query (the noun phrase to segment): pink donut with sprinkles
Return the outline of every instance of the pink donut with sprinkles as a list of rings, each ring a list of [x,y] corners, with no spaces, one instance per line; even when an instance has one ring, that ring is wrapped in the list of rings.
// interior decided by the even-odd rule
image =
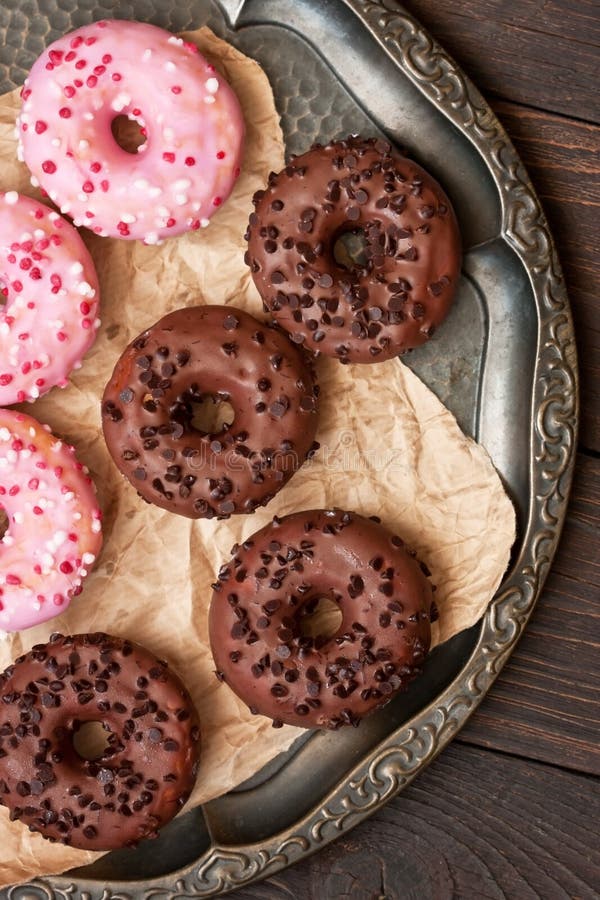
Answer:
[[[86,468],[76,459],[74,449],[51,434],[49,427],[20,412],[0,408],[0,505],[8,519],[7,528],[0,542],[0,632],[16,631],[39,624],[65,611],[72,597],[80,593],[83,580],[96,560],[102,543],[101,514],[95,495],[95,488]]]
[[[96,315],[99,297],[98,281],[93,261],[78,233],[68,221],[46,206],[13,191],[0,194],[0,291],[5,299],[0,311],[0,406],[35,400],[56,385],[66,387],[71,370],[80,367],[82,358],[93,342],[100,322]]]
[[[239,103],[230,86],[192,44],[153,25],[107,19],[81,28],[52,43],[36,61],[22,89],[22,107],[18,123],[21,157],[30,169],[34,186],[39,184],[77,226],[86,226],[99,235],[143,240],[147,245],[207,225],[210,217],[229,196],[240,170],[245,125]],[[112,132],[113,119],[123,115],[138,123],[146,141],[132,154],[118,144]]]

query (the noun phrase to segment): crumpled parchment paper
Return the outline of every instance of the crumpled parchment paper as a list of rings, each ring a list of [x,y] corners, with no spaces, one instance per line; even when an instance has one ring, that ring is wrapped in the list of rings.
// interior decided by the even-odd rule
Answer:
[[[150,248],[136,242],[102,239],[82,231],[96,264],[101,284],[101,328],[96,342],[66,390],[55,389],[26,410],[73,443],[93,474],[104,513],[104,546],[96,568],[66,614],[40,626],[0,641],[0,670],[33,644],[46,641],[53,630],[71,633],[102,630],[138,640],[180,670],[196,702],[203,726],[201,773],[188,807],[213,799],[249,777],[294,740],[300,730],[287,726],[274,731],[269,720],[253,716],[214,676],[207,631],[207,610],[216,571],[236,541],[241,541],[273,517],[306,508],[336,505],[368,515],[376,514],[416,549],[431,571],[441,618],[433,627],[437,644],[477,621],[503,578],[515,534],[514,510],[484,449],[462,434],[454,418],[408,368],[396,360],[370,366],[342,366],[334,360],[318,360],[322,396],[320,450],[264,510],[224,522],[190,521],[144,503],[116,469],[105,447],[100,424],[100,397],[120,352],[134,336],[172,309],[196,303],[232,303],[262,318],[260,301],[243,260],[244,236],[253,192],[264,185],[268,172],[282,167],[285,151],[270,86],[259,66],[205,29],[187,35],[223,72],[236,91],[246,115],[247,143],[242,174],[232,195],[207,228]],[[0,810],[0,886],[86,864],[98,855],[49,843],[9,819],[5,809]],[[26,167],[17,161],[14,123],[19,107],[18,90],[0,98],[0,188],[40,197],[30,184]]]

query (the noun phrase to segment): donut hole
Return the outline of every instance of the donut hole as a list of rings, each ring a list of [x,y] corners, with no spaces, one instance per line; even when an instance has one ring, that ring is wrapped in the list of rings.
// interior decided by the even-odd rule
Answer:
[[[208,394],[202,394],[200,398],[191,402],[192,412],[190,427],[204,435],[216,435],[228,430],[235,419],[235,410],[228,400],[218,395]]]
[[[110,746],[110,740],[112,732],[101,721],[86,721],[88,722],[75,723],[72,739],[73,747],[78,756],[85,760],[93,761],[103,757]]]
[[[140,148],[145,144],[147,139],[142,126],[136,118],[121,114],[112,119],[111,128],[112,134],[116,142],[121,149],[128,153],[133,154],[140,152]]]
[[[343,619],[342,609],[330,596],[324,595],[315,597],[307,601],[300,611],[298,624],[302,636],[311,638],[321,644],[333,638],[340,630]]]
[[[0,510],[0,539],[1,541],[8,529],[9,525],[9,520],[7,515],[4,510]]]
[[[5,307],[8,303],[9,290],[7,280],[0,274],[0,308]]]
[[[360,228],[346,229],[337,235],[333,243],[333,256],[338,266],[349,271],[366,268],[368,264],[367,246],[368,246],[365,232]]]

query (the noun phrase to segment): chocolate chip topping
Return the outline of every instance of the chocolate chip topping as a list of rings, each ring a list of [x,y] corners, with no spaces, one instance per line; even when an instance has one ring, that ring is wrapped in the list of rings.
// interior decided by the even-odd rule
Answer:
[[[378,522],[340,510],[314,510],[277,519],[257,533],[243,547],[233,547],[233,560],[221,568],[213,595],[209,617],[210,639],[216,666],[226,684],[258,712],[278,721],[305,727],[337,728],[347,724],[356,725],[365,714],[389,701],[394,694],[406,688],[420,670],[430,644],[429,614],[432,606],[432,589],[423,569],[398,539]],[[338,630],[331,636],[308,637],[302,625],[323,596],[336,601],[343,615]],[[221,590],[221,586],[232,580],[236,582],[234,595]],[[353,562],[340,565],[342,558]]]
[[[267,188],[254,196],[255,211],[249,219],[247,263],[265,304],[297,345],[350,362],[368,363],[384,360],[424,343],[447,315],[457,286],[461,259],[459,230],[447,197],[437,182],[417,164],[392,151],[389,142],[353,137],[319,146],[292,160],[282,172],[270,176]],[[363,233],[365,258],[343,269],[334,257],[334,244],[344,232]],[[297,176],[302,171],[304,190],[297,191]],[[338,312],[333,322],[328,313]]]
[[[44,837],[84,849],[107,850],[136,844],[141,839],[152,836],[178,812],[192,790],[198,766],[199,732],[197,716],[191,700],[179,678],[161,661],[137,644],[101,633],[69,636],[53,634],[47,644],[36,645],[0,675],[0,802],[33,831],[39,831]],[[73,735],[85,721],[101,721],[108,735],[108,745],[100,758],[86,761],[74,750]],[[10,757],[3,749],[10,747]]]
[[[250,513],[268,502],[311,454],[318,420],[318,391],[309,356],[276,327],[264,325],[241,310],[220,306],[188,307],[169,314],[144,333],[143,356],[137,338],[123,353],[106,388],[102,404],[103,427],[107,445],[118,467],[147,501],[190,518],[226,518],[235,513]],[[195,409],[208,396],[233,406],[235,420],[215,434],[207,434],[194,428]]]

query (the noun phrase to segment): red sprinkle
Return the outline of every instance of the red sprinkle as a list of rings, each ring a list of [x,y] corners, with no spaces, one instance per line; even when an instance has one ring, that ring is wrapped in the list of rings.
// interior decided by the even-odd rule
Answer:
[[[56,170],[56,166],[54,162],[49,160],[47,160],[42,163],[42,170],[47,174],[53,174]]]
[[[33,507],[32,510],[35,515],[41,515],[44,513],[43,512],[42,508],[36,505],[36,506]]]
[[[79,70],[83,69],[87,64],[87,61],[83,59],[79,59],[75,64],[75,68]]]
[[[67,561],[63,561],[60,565],[59,567],[60,571],[64,574],[71,574],[73,571],[73,566]]]
[[[179,85],[175,85],[171,87],[171,89],[172,93],[177,95],[181,93],[182,89]]]
[[[222,203],[222,198],[217,196],[213,200],[213,206],[217,207],[221,205]]]
[[[11,573],[6,574],[6,583],[10,585],[16,586],[21,584],[21,580],[18,576]]]
[[[117,82],[121,80],[122,76],[118,73],[113,73],[112,76],[111,75],[113,81]]]
[[[83,42],[83,38],[79,35],[71,39],[70,43],[70,47],[74,49],[77,49]]]
[[[8,373],[2,373],[4,374],[0,374],[0,384],[1,386],[5,386],[11,383],[13,379],[12,375]]]
[[[165,152],[161,155],[166,162],[173,163],[175,162],[175,154],[171,152]]]
[[[194,166],[196,161],[194,157],[190,156],[187,156],[184,161],[186,166]]]
[[[34,280],[40,280],[42,277],[41,270],[37,267],[35,267],[31,269],[28,276]]]
[[[57,338],[59,341],[63,342],[67,339],[67,335],[64,332],[61,331],[57,332]]]
[[[95,75],[91,75],[87,78],[86,83],[87,87],[92,88],[94,88],[97,84],[97,78]]]
[[[72,98],[75,94],[76,93],[75,88],[71,85],[66,85],[63,90],[64,95],[68,98]]]
[[[100,186],[103,192],[107,192],[109,188],[109,184],[108,180],[103,180],[100,182]]]
[[[35,126],[35,131],[38,135],[39,134],[43,133],[47,128],[47,124],[43,121],[41,120],[37,120]]]
[[[65,118],[70,118],[71,116],[71,110],[67,107],[62,107],[59,111],[59,113],[60,117]]]
[[[98,76],[102,75],[106,71],[106,67],[103,65],[98,65],[94,67],[94,74]]]
[[[83,184],[82,188],[85,193],[92,193],[94,190],[94,186],[92,182],[88,181],[87,181]]]
[[[222,151],[218,151],[216,155],[217,159],[224,159],[226,155],[224,151],[220,150]]]
[[[22,291],[23,286],[21,282],[19,280],[15,280],[12,284],[14,291],[18,293]]]
[[[90,169],[91,172],[97,174],[95,173],[101,172],[100,171],[102,167],[100,163],[99,162],[95,162],[91,164]]]
[[[170,217],[167,221],[166,223],[166,227],[170,228],[174,226],[176,224],[176,220],[174,218]]]
[[[64,604],[65,600],[64,596],[62,594],[56,593],[53,597],[53,603],[57,606],[61,606]]]
[[[94,44],[95,43],[97,39],[94,37],[87,37],[85,40],[85,44],[86,46],[90,46]]]
[[[31,490],[37,490],[39,486],[39,479],[35,477],[29,480],[28,484],[28,488]]]
[[[66,62],[71,62],[72,60],[76,58],[76,53],[72,52],[74,51],[70,51],[66,54],[65,59]]]
[[[107,64],[108,64],[113,61],[112,60],[112,56],[109,54],[105,54],[102,58],[102,63]]]
[[[88,315],[90,311],[90,305],[87,301],[83,301],[80,305],[80,312],[84,315]]]

